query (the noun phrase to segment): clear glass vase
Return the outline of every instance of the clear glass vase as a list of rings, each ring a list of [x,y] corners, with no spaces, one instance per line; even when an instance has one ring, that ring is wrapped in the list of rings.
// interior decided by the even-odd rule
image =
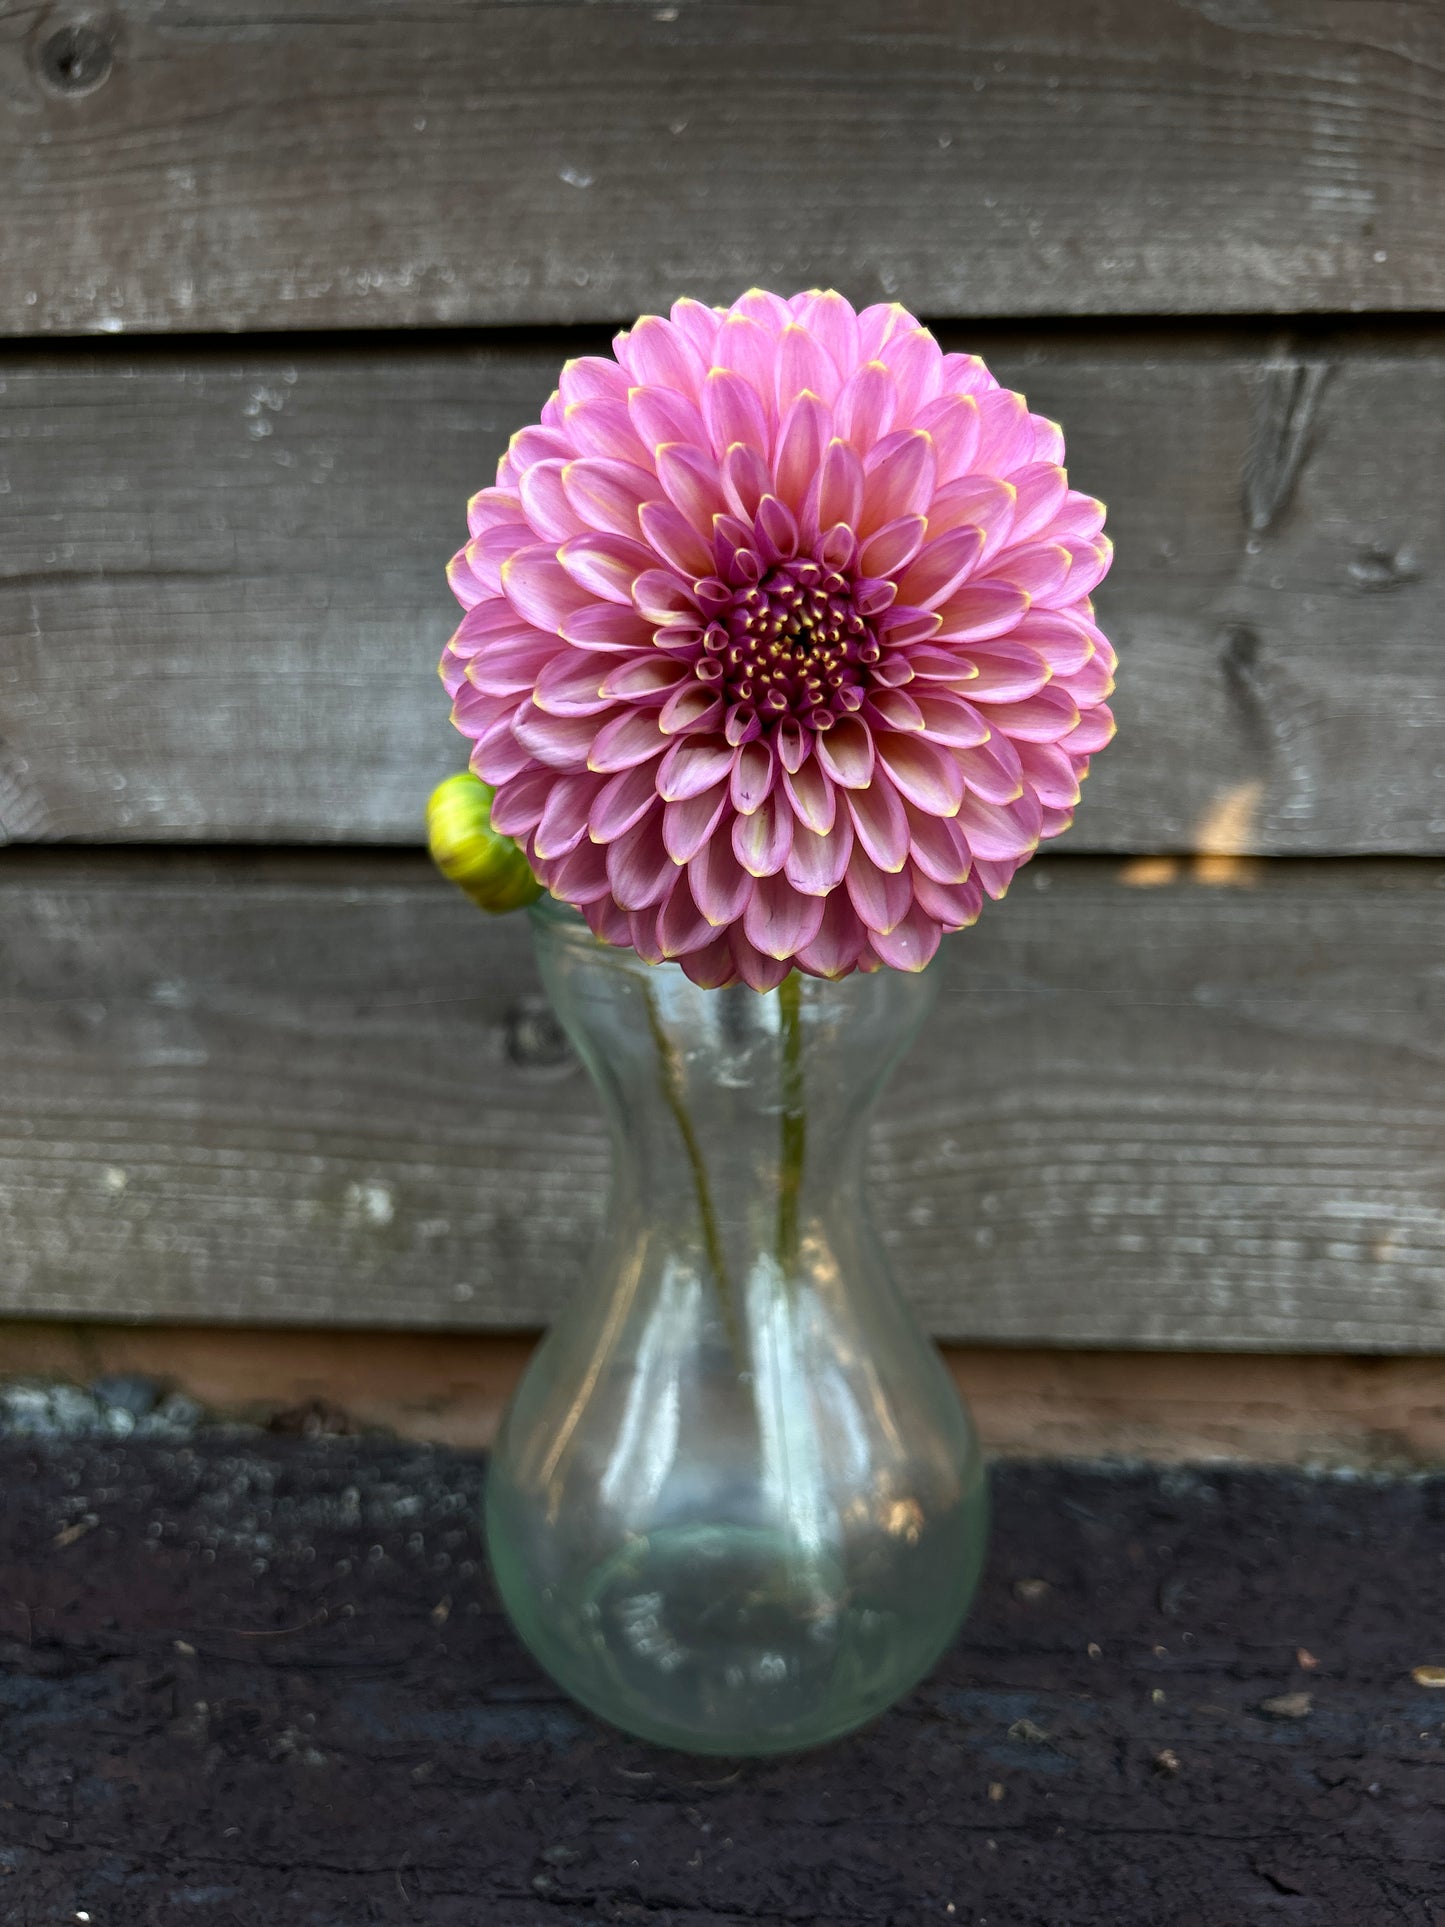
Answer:
[[[614,1138],[613,1196],[590,1282],[541,1344],[514,1397],[492,1457],[486,1525],[496,1580],[512,1621],[541,1664],[574,1696],[612,1724],[656,1742],[703,1753],[760,1754],[816,1745],[878,1714],[925,1674],[959,1626],[976,1584],[986,1533],[986,1493],[973,1426],[939,1356],[896,1291],[863,1207],[871,1104],[932,1002],[932,973],[856,975],[836,984],[794,974],[775,992],[698,990],[678,969],[600,945],[576,915],[545,899],[531,912],[544,980],[559,1016],[603,1095]]]

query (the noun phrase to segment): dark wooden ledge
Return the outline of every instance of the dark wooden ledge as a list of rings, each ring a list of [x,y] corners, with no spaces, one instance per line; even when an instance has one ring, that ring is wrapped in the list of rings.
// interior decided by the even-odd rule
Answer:
[[[1428,1683],[1445,1658],[1440,1616],[1445,1480],[1313,1479],[1293,1472],[1004,1465],[996,1474],[997,1523],[990,1572],[964,1637],[928,1684],[865,1734],[803,1758],[737,1766],[659,1753],[607,1732],[560,1697],[517,1646],[491,1596],[478,1537],[479,1459],[390,1442],[194,1429],[178,1401],[119,1437],[5,1436],[0,1447],[0,1919],[120,1927],[360,1927],[361,1923],[515,1927],[729,1927],[733,1923],[964,1923],[1005,1927],[1419,1923],[1445,1922],[1445,1694]]]

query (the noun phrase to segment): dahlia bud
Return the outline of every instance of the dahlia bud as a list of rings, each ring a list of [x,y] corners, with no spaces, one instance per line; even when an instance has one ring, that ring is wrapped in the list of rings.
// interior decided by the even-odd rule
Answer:
[[[428,852],[441,872],[483,910],[503,914],[529,905],[543,892],[517,842],[491,827],[491,810],[495,789],[467,771],[444,780],[433,792],[427,804]]]

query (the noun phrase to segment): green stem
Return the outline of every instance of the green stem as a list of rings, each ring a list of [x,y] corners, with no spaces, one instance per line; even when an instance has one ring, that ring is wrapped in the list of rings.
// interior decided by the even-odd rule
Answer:
[[[806,1150],[806,1120],[802,1017],[802,979],[794,970],[782,981],[778,991],[782,1032],[782,1088],[783,1101],[777,1231],[777,1261],[786,1278],[797,1273],[799,1252],[799,1202]]]
[[[744,1358],[724,1250],[701,1147],[685,1101],[685,1079],[681,1059],[663,1025],[651,986],[644,982],[642,991],[649,1029],[658,1055],[660,1085],[664,1099],[677,1125],[692,1176],[696,1196],[705,1252],[716,1283],[722,1317],[733,1352],[741,1370]]]

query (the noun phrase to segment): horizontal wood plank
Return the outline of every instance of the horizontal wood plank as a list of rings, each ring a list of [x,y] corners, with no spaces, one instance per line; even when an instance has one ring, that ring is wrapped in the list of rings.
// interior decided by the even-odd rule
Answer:
[[[292,10],[256,0],[117,0],[108,8],[19,9],[0,24],[0,195],[7,231],[0,263],[0,327],[11,334],[556,322],[621,318],[688,292],[728,300],[749,284],[836,285],[861,299],[898,297],[930,315],[1271,312],[1433,309],[1445,303],[1445,216],[1440,141],[1445,24],[1438,7],[1397,0],[977,0],[966,8],[943,0],[677,0],[521,0],[478,6],[467,0],[333,0]]]
[[[565,355],[602,339],[568,335],[478,347],[73,352],[0,356],[0,838],[417,842],[428,787],[464,759],[433,670],[456,613],[441,570],[462,532],[465,497],[488,478],[511,429],[534,417]],[[1445,416],[1445,336],[1411,330],[1284,337],[1260,333],[976,331],[948,339],[983,349],[1004,377],[1067,425],[1073,478],[1109,501],[1118,559],[1098,606],[1120,649],[1119,738],[1093,773],[1071,846],[1111,850],[1222,848],[1296,854],[1445,850],[1438,742],[1445,727],[1441,578],[1445,496],[1437,423]]]
[[[53,1317],[535,1328],[581,1280],[607,1177],[607,1142],[588,1085],[551,1033],[538,995],[524,918],[485,923],[414,855],[111,855],[9,850],[0,861],[0,1312]],[[941,1336],[992,1342],[1300,1350],[1433,1351],[1445,1342],[1445,1134],[1439,941],[1445,869],[1415,862],[1267,864],[1220,888],[1195,871],[1055,857],[1027,870],[1009,900],[945,950],[945,993],[926,1040],[896,1077],[875,1139],[874,1192],[902,1285]]]

